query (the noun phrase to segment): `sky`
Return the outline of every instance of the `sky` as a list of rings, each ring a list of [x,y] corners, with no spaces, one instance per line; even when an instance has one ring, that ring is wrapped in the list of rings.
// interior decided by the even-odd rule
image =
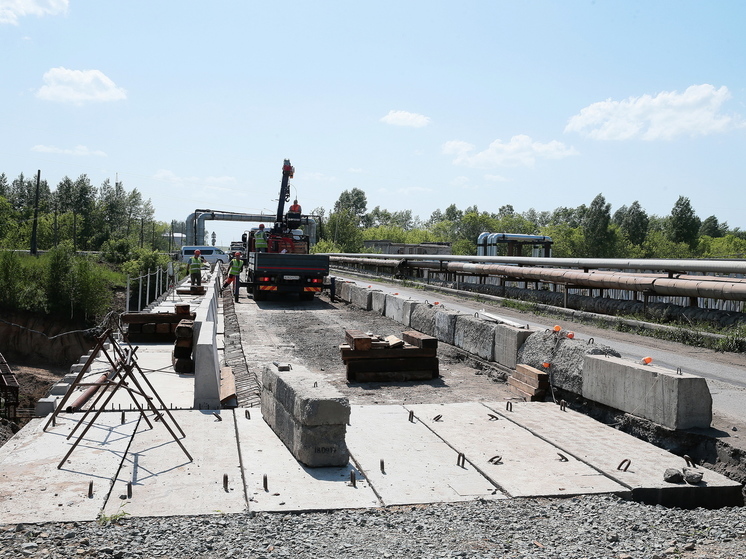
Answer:
[[[363,189],[370,211],[377,206],[390,211],[410,210],[423,221],[452,204],[492,212],[507,204],[519,212],[587,205],[601,193],[614,211],[637,200],[650,215],[667,216],[680,196],[687,196],[700,219],[713,215],[733,228],[746,229],[746,1],[474,0],[278,1],[106,0],[0,0],[0,170],[10,179],[40,171],[53,190],[62,178],[86,174],[95,186],[117,179],[152,201],[157,221],[184,220],[197,209],[270,214],[276,211],[283,159],[290,159],[296,170],[290,189],[307,214],[319,206],[329,211],[344,190]],[[207,222],[219,245],[227,245],[250,224]]]

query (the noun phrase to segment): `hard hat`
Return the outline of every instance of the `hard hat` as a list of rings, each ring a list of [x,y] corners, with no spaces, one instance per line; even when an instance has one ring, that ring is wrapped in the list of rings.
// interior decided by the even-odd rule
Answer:
[[[196,255],[200,255],[201,253],[202,252],[198,249],[194,251],[195,256]]]
[[[241,253],[240,252],[236,252],[235,251],[234,256],[237,258],[241,256]]]
[[[264,229],[264,225],[263,223],[259,225],[259,229]]]

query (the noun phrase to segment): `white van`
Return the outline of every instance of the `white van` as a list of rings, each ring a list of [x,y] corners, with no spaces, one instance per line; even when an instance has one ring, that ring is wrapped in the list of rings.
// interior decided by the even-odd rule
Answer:
[[[188,262],[189,258],[194,255],[195,250],[200,250],[202,256],[206,262],[211,264],[220,263],[222,264],[230,261],[229,255],[219,248],[208,246],[183,246],[181,249],[181,262]]]

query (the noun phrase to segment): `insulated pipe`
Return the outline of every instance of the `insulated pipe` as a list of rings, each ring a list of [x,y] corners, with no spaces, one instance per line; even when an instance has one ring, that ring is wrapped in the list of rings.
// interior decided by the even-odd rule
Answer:
[[[361,264],[395,268],[404,263],[413,268],[430,269],[443,272],[477,275],[488,275],[506,277],[519,281],[539,281],[576,287],[615,289],[642,292],[659,295],[697,297],[746,301],[746,280],[739,278],[715,278],[707,276],[690,276],[671,278],[661,275],[601,271],[583,272],[576,270],[530,267],[509,266],[494,264],[477,264],[465,262],[434,262],[430,260],[412,262],[408,255],[403,260],[394,260],[389,257],[378,259],[373,262],[368,258],[331,257],[333,262]]]
[[[600,259],[586,258],[576,259],[568,258],[484,256],[436,255],[400,255],[403,259],[414,261],[494,263],[509,265],[593,269],[599,268],[625,270],[663,271],[667,273],[688,272],[735,274],[746,274],[746,260],[737,260],[649,259]],[[389,259],[394,255],[329,253],[333,257],[350,257],[370,259]]]

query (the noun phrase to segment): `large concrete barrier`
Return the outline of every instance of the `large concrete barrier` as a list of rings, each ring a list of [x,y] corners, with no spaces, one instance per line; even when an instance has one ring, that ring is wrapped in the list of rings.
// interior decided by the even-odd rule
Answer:
[[[368,287],[355,285],[349,285],[350,295],[350,303],[362,309],[367,311],[371,310],[372,291]]]
[[[355,282],[345,281],[339,281],[339,279],[336,283],[335,296],[341,300],[346,302],[350,302],[350,296],[351,294],[350,287],[355,285]]]
[[[435,326],[436,316],[438,312],[437,308],[429,304],[422,303],[413,308],[410,317],[410,322],[409,326],[414,329],[427,335],[435,337]]]
[[[411,313],[411,306],[404,304],[409,300],[405,297],[393,294],[387,294],[384,312],[384,316],[396,321],[407,326],[409,325],[409,313]]]
[[[383,316],[385,315],[386,295],[383,291],[373,291],[371,298],[371,310],[374,311]]]
[[[530,336],[537,331],[536,329],[520,328],[504,324],[498,324],[495,331],[494,357],[494,361],[503,366],[511,369],[515,369],[518,362],[517,358],[518,352],[528,338]]]
[[[497,326],[495,323],[487,322],[468,315],[459,315],[456,320],[453,345],[458,347],[483,359],[494,362],[495,333]]]
[[[217,351],[218,297],[222,283],[222,277],[219,266],[215,266],[209,281],[204,284],[206,288],[205,295],[194,310],[196,315],[194,323],[194,348],[193,352],[195,379],[194,388],[194,408],[199,409],[217,409],[221,408],[220,395],[220,389],[221,367]]]
[[[435,319],[435,331],[433,335],[440,341],[454,346],[454,338],[456,327],[456,321],[460,313],[453,311],[440,309],[436,314]]]
[[[583,369],[582,392],[583,397],[650,420],[671,429],[709,428],[712,418],[712,399],[705,379],[691,374],[680,374],[675,371],[652,365],[645,365],[614,357],[586,355]]]
[[[262,374],[261,409],[264,419],[292,453],[297,460],[310,467],[343,466],[349,462],[349,453],[345,440],[346,428],[350,415],[349,401],[336,389],[317,375],[298,365],[294,365],[292,370],[280,371],[273,366],[267,365]]]

